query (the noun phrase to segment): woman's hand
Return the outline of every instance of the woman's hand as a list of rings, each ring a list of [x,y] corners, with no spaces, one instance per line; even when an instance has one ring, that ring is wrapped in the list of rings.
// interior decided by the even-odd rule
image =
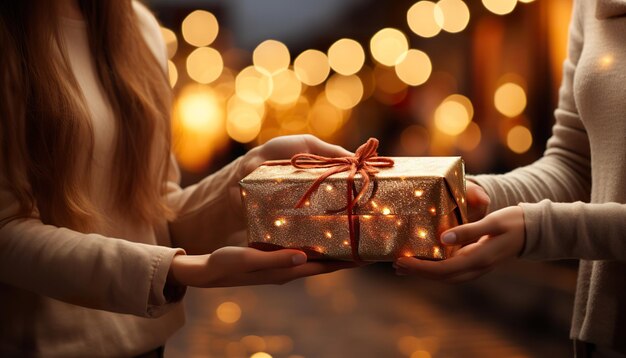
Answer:
[[[211,254],[201,255],[178,255],[173,258],[168,277],[168,285],[200,287],[225,287],[270,284],[283,284],[298,278],[332,272],[342,268],[355,267],[355,263],[347,262],[307,262],[307,255],[299,250],[287,249],[267,252],[245,247],[222,247]]]
[[[440,261],[429,261],[406,257],[400,258],[394,263],[397,274],[402,275],[414,274],[433,279],[451,282],[462,282],[477,278],[490,271],[497,265],[505,261],[518,256],[522,251],[525,240],[525,229],[523,211],[520,206],[512,206],[496,211],[488,215],[479,221],[459,226],[444,232],[441,236],[441,242],[445,245],[463,245],[460,249],[455,252],[451,258]]]
[[[339,146],[327,143],[312,135],[307,134],[303,135],[294,135],[277,137],[270,140],[264,144],[250,150],[244,157],[244,175],[247,175],[264,162],[269,160],[284,159],[289,159],[294,155],[300,153],[310,153],[330,157],[349,156],[353,154]]]
[[[468,220],[471,222],[477,221],[483,218],[486,214],[490,203],[490,199],[488,195],[484,189],[480,186],[473,182],[469,180],[466,183],[466,200],[468,212]]]

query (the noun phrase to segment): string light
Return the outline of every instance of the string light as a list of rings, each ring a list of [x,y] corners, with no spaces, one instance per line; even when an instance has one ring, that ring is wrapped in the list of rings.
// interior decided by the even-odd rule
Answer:
[[[508,82],[503,84],[495,91],[494,98],[494,105],[499,112],[508,117],[515,117],[521,114],[524,110],[527,104],[526,95],[524,89],[517,83]]]
[[[517,0],[482,0],[483,5],[490,11],[495,14],[500,15],[504,15],[512,12],[517,4]]]
[[[328,51],[328,56],[330,67],[336,72],[342,75],[347,76],[357,73],[363,66],[365,59],[365,54],[361,45],[356,41],[351,39],[343,38],[332,44]]]
[[[187,72],[190,78],[199,83],[204,84],[208,84],[216,80],[221,74],[224,66],[221,54],[215,49],[208,47],[201,47],[194,50],[187,58],[186,64],[187,66]]]
[[[517,125],[510,129],[508,133],[506,138],[507,144],[510,150],[518,154],[522,154],[529,150],[532,145],[533,140],[532,135],[529,129],[521,125]]]
[[[393,66],[401,60],[408,50],[408,41],[405,35],[400,30],[392,28],[386,28],[377,32],[370,40],[370,50],[374,59],[385,66]]]
[[[264,70],[270,74],[274,74],[288,68],[290,61],[290,56],[288,48],[282,42],[274,40],[266,40],[258,45],[253,52],[253,63],[257,70],[262,72]]]
[[[436,36],[441,30],[440,24],[444,22],[443,13],[440,8],[434,2],[428,1],[417,1],[407,12],[407,22],[410,28],[416,35],[427,38]]]
[[[405,83],[412,86],[417,86],[426,82],[430,76],[432,71],[432,64],[427,54],[419,50],[411,49],[404,53],[395,67],[395,71],[399,79]]]
[[[300,81],[305,84],[311,86],[315,86],[320,84],[326,80],[330,71],[330,67],[328,59],[325,53],[317,50],[306,50],[298,56],[294,62],[294,70]]]
[[[191,13],[183,20],[181,29],[184,40],[194,46],[198,47],[209,46],[217,37],[219,30],[218,22],[215,16],[210,12],[202,10],[196,10]]]

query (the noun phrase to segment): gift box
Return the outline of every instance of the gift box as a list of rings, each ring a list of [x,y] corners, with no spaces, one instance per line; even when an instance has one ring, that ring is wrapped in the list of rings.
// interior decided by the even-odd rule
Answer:
[[[455,248],[440,246],[439,237],[442,232],[466,221],[464,164],[460,157],[386,157],[393,165],[367,167],[367,160],[346,159],[342,164],[295,167],[288,162],[267,162],[240,181],[241,193],[247,222],[249,246],[264,250],[295,248],[305,251],[310,258],[363,261],[392,261],[401,256],[438,260],[448,258]],[[370,154],[369,161],[374,164],[381,158]]]

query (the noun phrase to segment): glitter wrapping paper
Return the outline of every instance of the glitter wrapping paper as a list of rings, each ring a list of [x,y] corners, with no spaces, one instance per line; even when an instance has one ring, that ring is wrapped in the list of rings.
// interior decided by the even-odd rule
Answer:
[[[447,258],[455,248],[440,246],[439,236],[444,231],[466,221],[465,187],[464,166],[461,157],[393,157],[395,164],[392,168],[382,168],[375,176],[376,185],[370,185],[368,191],[354,211],[354,220],[358,221],[359,239],[358,251],[362,261],[392,261],[401,256],[408,256],[438,260]],[[328,212],[347,206],[346,191],[348,172],[338,173],[327,178],[311,196],[303,207],[295,208],[296,204],[313,183],[326,169],[297,169],[290,165],[268,166],[262,165],[240,182],[242,199],[248,226],[248,240],[251,247],[268,250],[283,248],[294,248],[303,250],[312,258],[323,259],[352,260],[347,212],[332,213]],[[361,188],[362,177],[357,174],[355,180],[357,190]]]

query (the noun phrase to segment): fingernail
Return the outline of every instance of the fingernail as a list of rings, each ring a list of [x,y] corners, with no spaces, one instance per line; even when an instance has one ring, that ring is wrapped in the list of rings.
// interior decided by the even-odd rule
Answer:
[[[445,244],[455,244],[457,241],[457,237],[455,233],[453,232],[450,232],[446,233],[442,236],[441,241]]]
[[[300,265],[305,263],[306,261],[306,256],[304,255],[295,255],[293,256],[292,257],[292,263],[295,265]]]

